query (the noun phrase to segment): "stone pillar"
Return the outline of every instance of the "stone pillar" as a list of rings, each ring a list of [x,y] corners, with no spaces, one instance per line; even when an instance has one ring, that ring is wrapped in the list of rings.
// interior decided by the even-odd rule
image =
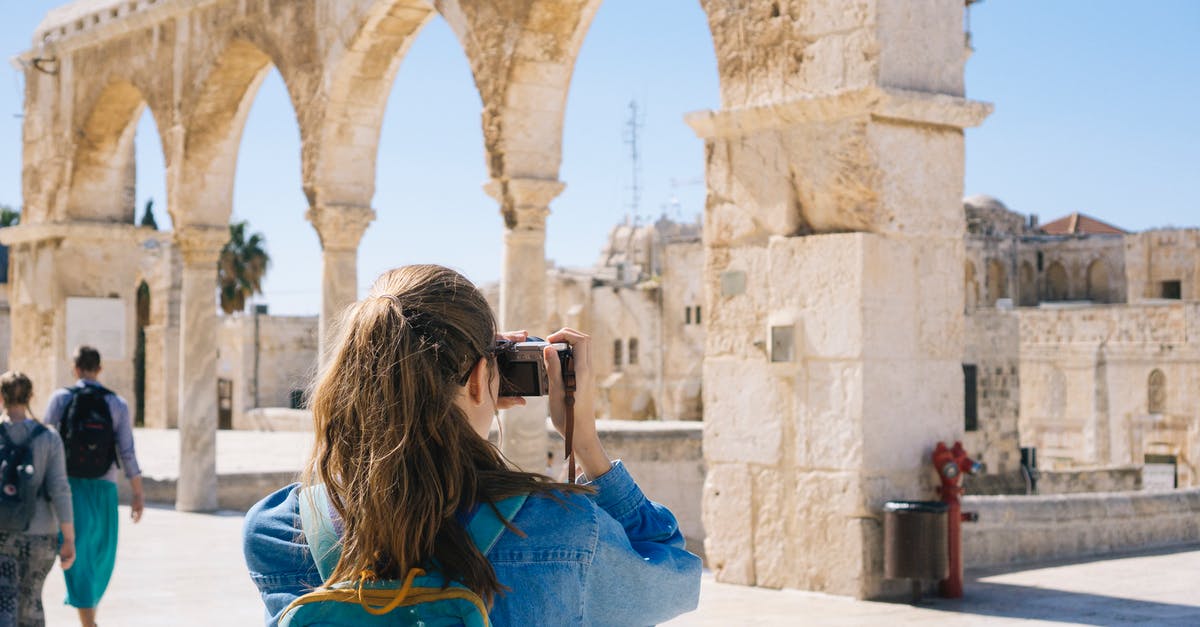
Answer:
[[[177,492],[176,509],[180,511],[213,511],[217,509],[216,440],[217,426],[217,264],[221,247],[228,241],[229,233],[226,226],[189,226],[178,229],[175,236],[182,258],[182,307],[180,339],[179,396],[180,465]]]
[[[564,184],[555,180],[533,179],[512,179],[491,182],[484,189],[500,202],[505,222],[504,243],[500,287],[500,330],[526,330],[532,335],[544,336],[553,330],[543,328],[546,322],[546,290],[545,225],[550,203],[564,188]],[[548,441],[546,434],[547,405],[544,399],[529,399],[526,406],[501,412],[501,449],[508,459],[522,469],[532,473],[545,470]]]
[[[990,108],[955,97],[877,87],[750,108],[694,114],[687,119],[706,142],[709,195],[705,225],[706,350],[703,373],[706,482],[703,500],[707,555],[718,581],[821,591],[864,598],[905,593],[905,583],[883,580],[881,507],[886,500],[935,498],[928,455],[937,441],[961,438],[963,423],[963,151],[962,127],[980,122]]]
[[[322,245],[323,262],[322,283],[322,306],[319,324],[319,359],[324,360],[329,343],[334,339],[329,336],[330,329],[343,310],[357,300],[357,256],[358,246],[367,227],[375,219],[375,213],[370,207],[342,205],[324,205],[311,208],[306,216],[316,229]]]

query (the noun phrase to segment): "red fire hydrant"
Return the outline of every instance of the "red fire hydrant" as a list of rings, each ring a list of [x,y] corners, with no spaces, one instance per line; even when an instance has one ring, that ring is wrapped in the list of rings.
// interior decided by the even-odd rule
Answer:
[[[933,464],[941,480],[940,492],[942,501],[948,505],[948,543],[949,577],[941,582],[939,587],[941,596],[948,598],[960,598],[963,594],[963,567],[961,551],[961,522],[977,520],[977,513],[962,513],[960,498],[963,492],[961,482],[964,474],[974,474],[982,471],[983,465],[969,458],[961,443],[956,441],[951,449],[939,441],[932,455]]]

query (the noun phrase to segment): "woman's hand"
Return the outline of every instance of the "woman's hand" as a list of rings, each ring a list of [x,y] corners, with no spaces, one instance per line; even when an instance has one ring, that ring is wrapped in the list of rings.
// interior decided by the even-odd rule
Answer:
[[[549,343],[565,343],[572,346],[576,384],[574,410],[573,447],[577,463],[589,479],[595,479],[607,472],[611,467],[611,463],[600,442],[595,423],[595,387],[591,364],[591,353],[590,336],[569,328],[564,328],[545,338]],[[544,357],[550,389],[549,402],[551,419],[557,431],[565,437],[566,407],[561,364],[557,352],[551,345],[544,349]]]
[[[65,537],[59,549],[60,564],[63,570],[69,570],[72,566],[75,560],[76,554],[75,543],[73,538],[67,539]]]
[[[523,397],[499,396],[496,399],[496,410],[504,410],[514,407],[526,405],[526,401]],[[502,332],[497,334],[497,339],[505,339],[514,342],[523,342],[527,340],[528,334],[525,330],[519,331]],[[500,375],[496,373],[497,378]]]

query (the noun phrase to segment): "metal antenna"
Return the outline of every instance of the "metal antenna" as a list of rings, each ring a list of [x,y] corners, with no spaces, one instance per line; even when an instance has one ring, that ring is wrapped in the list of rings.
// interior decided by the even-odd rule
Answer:
[[[641,174],[639,144],[639,132],[644,123],[643,116],[639,114],[639,108],[636,100],[631,100],[629,104],[629,117],[625,125],[624,143],[630,147],[630,151],[632,171],[632,182],[630,188],[630,200],[626,207],[634,217],[635,224],[639,223],[641,218],[640,205],[641,195],[640,178]]]

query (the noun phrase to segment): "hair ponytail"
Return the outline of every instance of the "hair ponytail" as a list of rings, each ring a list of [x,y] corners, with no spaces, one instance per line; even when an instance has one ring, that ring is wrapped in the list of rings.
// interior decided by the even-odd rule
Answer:
[[[460,274],[441,266],[423,265],[398,268],[379,277],[367,298],[352,305],[344,316],[339,338],[310,395],[316,442],[304,477],[307,484],[324,483],[331,503],[343,523],[341,558],[328,583],[355,579],[366,569],[386,579],[402,579],[412,567],[425,567],[435,560],[446,579],[461,581],[489,603],[502,589],[490,564],[455,518],[457,514],[516,494],[582,490],[577,486],[554,483],[542,475],[511,470],[495,446],[476,435],[463,411],[455,403],[459,387],[495,338],[495,320],[480,292]]]

